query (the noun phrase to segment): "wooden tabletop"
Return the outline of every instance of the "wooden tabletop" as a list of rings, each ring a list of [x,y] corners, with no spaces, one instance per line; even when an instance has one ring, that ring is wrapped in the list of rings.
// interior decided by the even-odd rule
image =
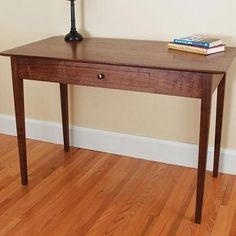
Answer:
[[[0,55],[7,56],[25,56],[45,58],[50,58],[62,60],[85,62],[94,63],[141,67],[167,69],[203,72],[218,73],[222,73],[226,72],[236,55],[236,48],[230,47],[226,47],[226,52],[206,56],[167,49],[167,42],[148,41],[138,40],[111,39],[97,38],[86,38],[80,43],[75,42],[71,43],[65,42],[63,36],[53,37],[36,42],[27,45],[2,52]]]

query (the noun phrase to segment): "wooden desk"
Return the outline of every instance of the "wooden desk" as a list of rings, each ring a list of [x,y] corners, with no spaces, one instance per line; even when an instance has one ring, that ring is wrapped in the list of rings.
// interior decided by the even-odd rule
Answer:
[[[72,84],[107,88],[128,90],[162,94],[196,98],[201,99],[201,114],[198,168],[197,188],[195,222],[200,224],[201,220],[206,166],[212,93],[218,88],[217,99],[217,109],[215,142],[214,165],[213,177],[217,177],[219,161],[223,112],[226,75],[227,70],[236,55],[236,48],[227,48],[225,52],[209,56],[204,56],[169,50],[167,50],[167,44],[163,42],[108,39],[85,39],[80,43],[65,43],[63,37],[54,37],[34,43],[3,52],[2,55],[11,57],[14,96],[19,154],[22,185],[28,184],[25,130],[24,96],[23,87],[23,79],[45,81],[60,83],[61,101],[64,142],[64,147],[65,151],[69,151],[68,93],[67,88],[67,84]]]

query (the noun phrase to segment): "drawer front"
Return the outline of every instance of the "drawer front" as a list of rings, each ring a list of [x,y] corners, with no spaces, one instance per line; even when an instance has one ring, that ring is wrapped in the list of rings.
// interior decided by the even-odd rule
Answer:
[[[149,73],[139,72],[134,72],[126,71],[122,68],[111,69],[104,67],[97,68],[98,66],[94,68],[78,67],[71,67],[59,66],[58,70],[61,75],[63,74],[67,77],[73,77],[77,80],[80,85],[97,86],[104,86],[119,87],[123,88],[132,89],[132,87],[141,88],[150,88],[150,77]]]
[[[18,57],[18,74],[20,78],[25,79],[44,81],[62,83],[81,85],[97,87],[110,88],[135,91],[154,93],[186,97],[200,98],[202,91],[201,84],[202,79],[205,75],[203,73],[193,72],[187,72],[161,69],[141,68],[136,67],[109,65],[63,61],[50,59],[46,59],[23,57]]]
[[[141,69],[136,68],[116,66],[106,65],[92,64],[69,62],[58,62],[53,60],[37,59],[22,58],[18,60],[19,68],[19,76],[24,79],[38,80],[55,82],[66,83],[99,87],[133,90],[144,91],[150,89],[150,73]]]

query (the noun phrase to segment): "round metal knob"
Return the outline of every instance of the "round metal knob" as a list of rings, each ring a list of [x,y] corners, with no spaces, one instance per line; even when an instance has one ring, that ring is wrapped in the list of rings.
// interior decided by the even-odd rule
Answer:
[[[97,77],[100,81],[101,80],[105,79],[105,75],[103,74],[98,74]]]

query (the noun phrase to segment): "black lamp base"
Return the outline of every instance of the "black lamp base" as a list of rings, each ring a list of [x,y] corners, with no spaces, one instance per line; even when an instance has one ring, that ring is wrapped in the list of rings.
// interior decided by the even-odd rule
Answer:
[[[82,35],[80,34],[76,31],[70,31],[70,33],[68,33],[65,37],[65,41],[82,41],[83,39]]]

